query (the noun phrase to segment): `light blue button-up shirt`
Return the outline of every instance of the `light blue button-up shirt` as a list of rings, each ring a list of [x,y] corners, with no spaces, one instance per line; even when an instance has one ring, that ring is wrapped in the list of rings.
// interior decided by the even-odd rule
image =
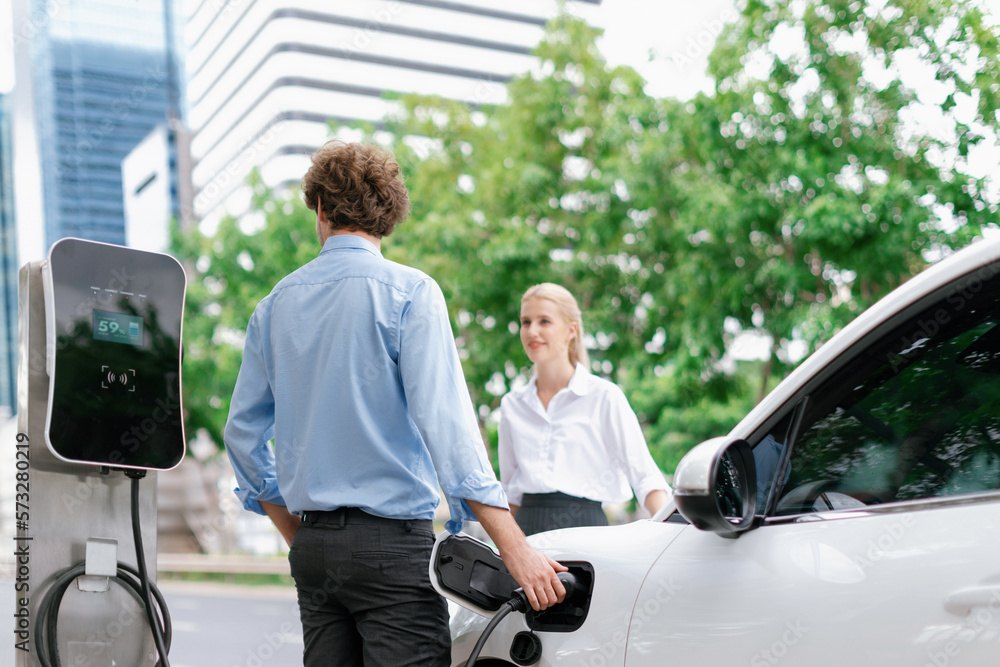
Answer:
[[[261,500],[287,507],[291,513],[351,506],[378,516],[401,519],[433,519],[443,489],[452,516],[447,529],[457,533],[463,520],[475,518],[463,499],[506,508],[508,503],[489,463],[465,381],[442,294],[437,284],[422,272],[384,259],[375,245],[356,235],[329,236],[318,257],[281,280],[256,308],[248,325],[242,362],[223,439],[238,480],[236,492],[245,508],[262,514]]]

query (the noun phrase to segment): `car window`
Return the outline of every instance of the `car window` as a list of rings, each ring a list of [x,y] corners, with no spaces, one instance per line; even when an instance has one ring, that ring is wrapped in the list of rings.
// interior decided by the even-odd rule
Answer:
[[[790,464],[773,513],[780,515],[867,506],[890,502],[943,497],[1000,489],[1000,280],[991,275],[985,280],[978,274],[946,292],[903,325],[879,337],[804,401],[805,410],[792,445]],[[755,449],[755,459],[761,460],[756,450],[767,443],[767,437]]]

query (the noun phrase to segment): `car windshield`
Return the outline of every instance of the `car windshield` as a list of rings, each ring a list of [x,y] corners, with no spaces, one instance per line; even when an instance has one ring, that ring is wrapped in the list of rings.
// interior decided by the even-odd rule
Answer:
[[[806,411],[791,457],[791,466],[775,513],[790,514],[978,492],[1000,488],[1000,281],[995,275],[1000,269],[985,269],[942,294],[903,325],[880,337],[808,398]]]

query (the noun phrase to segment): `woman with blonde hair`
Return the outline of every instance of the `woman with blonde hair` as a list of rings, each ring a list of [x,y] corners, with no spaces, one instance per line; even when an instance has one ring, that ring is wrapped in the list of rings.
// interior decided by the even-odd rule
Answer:
[[[511,391],[502,398],[499,431],[499,456],[501,479],[516,520],[526,534],[573,526],[608,525],[601,504],[626,502],[634,492],[640,503],[653,515],[668,499],[669,488],[650,454],[636,416],[621,389],[612,382],[590,374],[580,309],[571,293],[559,284],[544,283],[530,287],[521,299],[520,338],[529,359],[535,364],[532,378],[525,387]]]

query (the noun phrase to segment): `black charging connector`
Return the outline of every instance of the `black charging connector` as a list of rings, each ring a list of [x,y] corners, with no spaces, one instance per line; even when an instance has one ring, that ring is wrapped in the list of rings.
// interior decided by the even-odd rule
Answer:
[[[564,587],[565,591],[564,601],[570,599],[577,589],[577,580],[575,575],[569,571],[565,571],[557,574],[557,575]]]
[[[565,589],[564,602],[569,600],[577,588],[577,580],[575,576],[572,572],[566,571],[557,573],[557,576]],[[507,604],[512,604],[514,611],[525,613],[531,608],[527,597],[522,588],[518,588],[513,593],[512,597]]]
[[[518,588],[513,593],[511,597],[492,618],[484,629],[465,664],[465,667],[474,667],[481,651],[492,632],[507,615],[514,611],[525,613],[531,609],[528,599],[522,588]],[[557,573],[565,591],[564,601],[569,599],[577,588],[577,579],[570,571]]]

